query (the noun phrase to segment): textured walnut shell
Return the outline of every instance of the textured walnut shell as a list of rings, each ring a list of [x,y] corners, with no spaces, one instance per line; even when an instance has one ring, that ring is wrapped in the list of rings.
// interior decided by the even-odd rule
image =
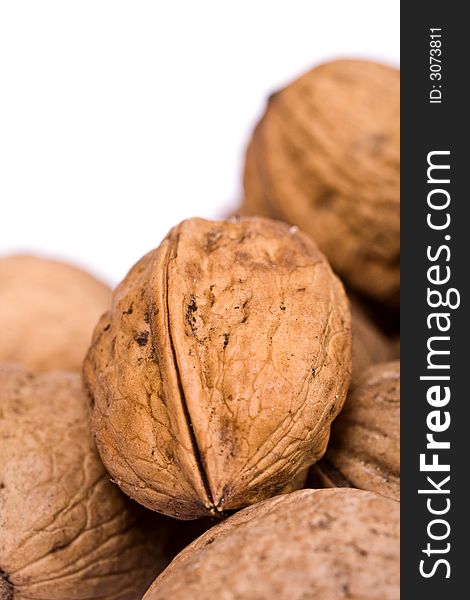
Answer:
[[[0,599],[5,600],[83,600],[88,599],[137,600],[155,576],[169,561],[164,552],[169,532],[166,518],[147,511],[131,501],[110,481],[94,447],[87,419],[87,403],[78,374],[56,373],[33,376],[20,367],[1,366],[0,374]]]
[[[396,600],[399,596],[399,503],[373,493],[350,489],[330,490],[304,490],[273,498],[243,510],[211,529],[182,551],[156,580],[142,600],[191,600],[195,598],[208,598],[256,600],[272,599],[281,600],[336,600],[347,598],[355,600]]]
[[[399,70],[373,62],[354,60],[336,60],[313,69],[279,92],[270,97],[265,114],[256,128],[247,151],[244,179],[245,196],[242,213],[266,215],[298,225],[312,235],[335,269],[352,287],[382,302],[397,305],[399,297]]]
[[[357,300],[353,299],[350,301],[351,315],[352,343],[352,378],[353,384],[362,375],[363,371],[373,364],[386,362],[399,357],[399,347],[395,339],[391,339],[384,335],[381,331],[367,315]]]
[[[146,507],[183,519],[236,509],[279,493],[298,473],[324,455],[331,422],[341,409],[350,379],[350,313],[342,286],[310,238],[285,224],[257,217],[236,222],[190,219],[173,228],[160,246],[136,264],[114,293],[111,311],[102,318],[95,331],[93,342],[84,364],[84,379],[94,403],[93,424],[97,445],[105,465],[123,490]]]
[[[17,362],[35,372],[51,370],[69,370],[79,372],[98,318],[109,306],[111,292],[109,288],[86,273],[70,265],[30,256],[13,256],[0,259],[0,362]]]
[[[333,426],[330,443],[325,457],[312,468],[314,481],[325,487],[350,486],[372,491],[399,500],[400,494],[400,455],[399,432],[400,397],[400,369],[398,361],[372,366],[364,372],[347,398],[343,411]]]

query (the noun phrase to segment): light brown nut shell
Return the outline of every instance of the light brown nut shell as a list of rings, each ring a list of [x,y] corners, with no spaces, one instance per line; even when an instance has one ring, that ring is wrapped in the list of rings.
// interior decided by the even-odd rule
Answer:
[[[362,60],[336,60],[313,69],[279,92],[270,97],[265,114],[256,128],[247,150],[244,178],[245,198],[241,213],[271,216],[300,226],[303,230],[312,235],[335,269],[350,286],[382,302],[397,305],[399,298],[399,71],[384,65]]]
[[[352,339],[352,382],[354,384],[366,369],[373,364],[382,363],[399,357],[399,349],[396,340],[388,338],[374,323],[368,316],[356,299],[350,299],[351,317]]]
[[[372,491],[399,500],[400,494],[400,452],[399,429],[400,407],[400,367],[398,361],[372,366],[364,372],[348,396],[343,411],[333,426],[330,443],[325,457],[312,468],[314,480],[327,487],[350,486]]]
[[[337,600],[347,598],[353,600],[397,600],[399,596],[399,503],[372,493],[349,489],[335,490],[304,490],[271,499],[243,510],[204,534],[179,554],[148,590],[142,600],[191,600],[197,598],[217,598],[221,600]]]
[[[331,422],[341,409],[350,379],[350,320],[348,304],[342,286],[311,239],[284,224],[260,217],[233,222],[190,219],[173,228],[159,247],[139,261],[115,291],[111,311],[99,322],[84,367],[84,378],[94,403],[93,424],[97,445],[106,466],[125,493],[150,508],[185,520],[239,508],[278,493],[301,471],[324,455]]]
[[[87,420],[87,404],[78,374],[55,373],[33,376],[20,367],[0,366],[0,599],[5,600],[94,600],[98,598],[109,600],[137,600],[155,576],[168,562],[164,552],[169,534],[167,518],[146,511],[128,499],[110,480],[95,450]]]
[[[111,292],[108,287],[83,271],[67,264],[30,256],[13,256],[0,259],[0,362],[15,362],[23,365],[35,373],[50,370],[67,370],[79,372],[91,338],[93,329],[102,313],[109,307]]]

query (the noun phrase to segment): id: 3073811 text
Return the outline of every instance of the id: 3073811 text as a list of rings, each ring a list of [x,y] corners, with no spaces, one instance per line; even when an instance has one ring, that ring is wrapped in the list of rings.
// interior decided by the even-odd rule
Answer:
[[[441,28],[430,28],[429,33],[429,78],[431,82],[431,89],[429,95],[429,104],[442,104],[442,41]]]

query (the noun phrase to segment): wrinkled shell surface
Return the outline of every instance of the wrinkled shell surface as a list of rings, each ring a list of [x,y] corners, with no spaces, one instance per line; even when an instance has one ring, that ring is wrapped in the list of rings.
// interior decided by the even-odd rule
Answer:
[[[353,299],[350,301],[351,313],[352,345],[352,379],[354,383],[362,375],[363,371],[373,364],[386,362],[399,357],[399,348],[396,341],[388,338],[380,330],[368,316],[357,301]]]
[[[350,486],[372,491],[399,500],[400,494],[400,451],[399,430],[400,408],[400,369],[398,361],[372,366],[364,372],[348,397],[341,415],[334,424],[328,450],[323,460],[313,467],[314,475],[318,476],[322,485],[331,487],[342,486]]]
[[[207,532],[180,553],[154,583],[142,600],[191,600],[195,598],[217,598],[221,600],[264,600],[272,598],[278,600],[397,600],[399,596],[399,503],[372,493],[349,489],[335,490],[304,490],[283,496],[279,496],[243,510]]]
[[[331,422],[341,409],[350,379],[350,321],[348,304],[342,286],[313,242],[307,236],[279,222],[254,217],[236,222],[190,219],[173,228],[159,247],[138,261],[115,292],[111,311],[99,322],[84,367],[84,378],[94,404],[93,425],[97,446],[107,468],[124,491],[149,508],[183,519],[236,509],[279,493],[298,473],[324,455]]]
[[[380,301],[396,306],[399,296],[399,70],[373,62],[354,60],[339,60],[324,64],[310,71],[270,98],[265,114],[256,128],[247,151],[244,179],[245,195],[243,214],[258,214],[274,217],[299,226],[314,237],[320,248],[328,257],[333,267],[351,286]]]
[[[113,600],[137,600],[155,576],[168,562],[163,552],[168,534],[165,518],[148,512],[129,500],[110,480],[95,450],[87,423],[86,400],[78,374],[55,373],[32,376],[20,367],[1,366],[0,374],[0,599],[5,600],[92,600],[99,598]]]
[[[92,336],[93,329],[102,313],[109,308],[111,293],[109,288],[86,273],[72,266],[62,263],[30,256],[13,256],[0,259],[0,362],[16,362],[35,372],[51,370],[69,370],[79,372]]]

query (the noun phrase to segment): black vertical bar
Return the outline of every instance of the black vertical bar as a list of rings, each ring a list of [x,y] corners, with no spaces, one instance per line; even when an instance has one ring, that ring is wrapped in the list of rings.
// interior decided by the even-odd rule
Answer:
[[[470,597],[467,581],[470,576],[469,555],[470,483],[470,381],[470,343],[468,322],[470,221],[468,216],[469,193],[465,186],[470,170],[467,166],[469,121],[464,105],[469,74],[468,26],[464,14],[465,3],[429,0],[420,4],[409,2],[401,4],[401,274],[401,424],[402,598],[434,600]],[[433,407],[427,399],[428,388],[438,385],[442,398],[447,385],[451,395],[447,404]],[[433,459],[450,466],[449,472],[420,470],[420,454],[425,454],[428,465]],[[428,369],[428,340],[434,336],[451,338],[430,341],[432,350],[449,350],[450,354],[431,355],[432,362],[442,368]],[[455,306],[460,295],[460,306],[453,308],[443,306],[431,307],[429,303],[439,304],[439,296],[435,293],[428,300],[428,288],[439,292]],[[426,434],[434,434],[434,440],[450,443],[450,449],[429,449]],[[451,168],[431,170],[428,183],[428,160]],[[445,314],[439,322],[443,330],[450,323],[449,331],[440,331],[433,313]],[[449,376],[449,380],[422,380],[419,376]],[[428,196],[431,191],[430,204],[444,206],[450,197],[449,206],[441,210],[428,206]],[[428,216],[434,226],[443,226],[450,217],[449,227],[434,230],[427,222]],[[450,274],[447,283],[433,283],[428,279],[443,280]],[[430,426],[445,429],[437,434]],[[441,515],[433,514],[429,510],[444,511]],[[435,491],[419,494],[418,489]],[[450,153],[428,155],[437,151]],[[450,416],[450,426],[444,428]]]

